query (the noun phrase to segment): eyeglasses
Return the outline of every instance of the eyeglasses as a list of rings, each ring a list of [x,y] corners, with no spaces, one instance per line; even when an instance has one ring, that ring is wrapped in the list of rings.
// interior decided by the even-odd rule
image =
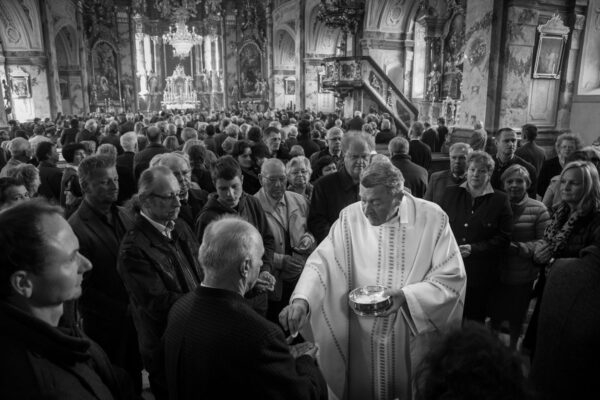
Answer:
[[[268,182],[273,184],[278,183],[285,183],[286,181],[286,177],[284,176],[280,176],[278,177],[264,177]]]
[[[172,201],[177,199],[178,201],[179,197],[179,194],[173,192],[168,195],[160,195],[155,193],[151,193],[150,195],[156,197],[165,201]]]

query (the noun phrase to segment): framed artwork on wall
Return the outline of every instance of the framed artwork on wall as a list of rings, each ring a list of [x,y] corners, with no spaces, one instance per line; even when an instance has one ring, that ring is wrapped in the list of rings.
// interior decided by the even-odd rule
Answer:
[[[533,71],[533,78],[550,79],[559,79],[561,74],[563,57],[568,36],[570,29],[564,25],[559,15],[554,15],[547,23],[538,27],[539,37]]]
[[[30,98],[31,96],[29,77],[23,76],[12,76],[11,79],[11,90],[13,97],[18,98]]]
[[[296,88],[295,87],[296,82],[295,79],[286,79],[285,82],[285,94],[288,95],[295,95]]]

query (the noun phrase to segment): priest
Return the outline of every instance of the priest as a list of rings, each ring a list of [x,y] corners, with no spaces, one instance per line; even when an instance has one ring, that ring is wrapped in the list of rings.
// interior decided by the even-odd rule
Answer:
[[[411,399],[411,372],[415,370],[428,347],[429,341],[439,333],[461,324],[466,283],[466,274],[458,246],[451,231],[447,215],[436,204],[413,197],[403,191],[403,178],[401,172],[389,162],[374,162],[362,172],[360,182],[360,201],[343,209],[326,238],[309,258],[292,295],[290,304],[280,313],[280,324],[294,336],[300,331],[306,339],[318,343],[320,350],[319,363],[329,386],[330,399]],[[387,288],[385,294],[392,296],[393,304],[384,314],[377,317],[361,317],[354,314],[348,303],[348,294],[352,289],[367,285],[380,285]]]

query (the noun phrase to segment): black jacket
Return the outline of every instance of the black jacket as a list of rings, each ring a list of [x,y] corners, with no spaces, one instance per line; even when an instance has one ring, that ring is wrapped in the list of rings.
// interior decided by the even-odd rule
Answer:
[[[56,328],[4,301],[0,301],[0,364],[0,397],[4,400],[39,399],[84,400],[99,400],[128,399],[132,398],[131,386],[126,376],[113,368],[107,357],[99,346],[83,336],[79,331],[60,327]]]
[[[265,252],[262,259],[264,263],[260,271],[271,271],[275,249],[274,238],[268,224],[266,216],[262,207],[257,199],[243,192],[239,201],[237,209],[232,209],[221,204],[217,199],[217,193],[209,195],[208,201],[199,216],[196,222],[196,236],[201,243],[204,231],[209,224],[220,216],[226,214],[238,215],[242,217],[256,228],[262,236]]]
[[[162,144],[158,143],[149,143],[144,149],[134,155],[134,175],[136,182],[138,181],[140,176],[144,170],[148,168],[151,160],[155,155],[160,154],[167,153],[168,151]]]
[[[428,173],[426,169],[412,162],[410,156],[401,154],[397,154],[391,157],[391,163],[401,171],[404,178],[404,185],[410,190],[412,195],[422,199],[427,189]]]
[[[459,245],[471,244],[471,254],[464,259],[468,286],[477,287],[491,286],[499,280],[499,264],[506,249],[509,245],[512,229],[512,211],[508,197],[505,193],[497,191],[477,197],[472,201],[471,195],[463,186],[448,186],[445,191],[441,204],[442,209],[448,214],[452,230]]]
[[[430,166],[432,157],[430,147],[426,144],[419,140],[414,139],[409,141],[409,154],[411,157],[412,162],[413,162],[428,170]]]
[[[60,197],[61,183],[63,172],[63,170],[45,161],[41,161],[38,167],[39,171],[40,183],[38,193],[43,196],[51,202],[55,204],[60,204]]]
[[[347,206],[359,200],[359,185],[354,182],[343,166],[338,172],[320,178],[315,182],[309,211],[308,226],[309,231],[314,235],[318,242],[321,242],[328,234],[332,224],[338,219],[340,211]]]
[[[197,259],[199,245],[187,224],[179,219],[175,221],[175,227],[171,239],[164,236],[141,215],[137,215],[134,226],[126,235],[122,241],[120,248],[117,268],[127,290],[139,339],[141,356],[146,370],[151,374],[162,374],[163,361],[160,341],[166,327],[168,312],[177,299],[194,289],[203,280],[203,273]]]
[[[174,400],[205,399],[320,399],[327,399],[327,386],[315,361],[308,354],[295,359],[290,354],[281,328],[260,316],[250,308],[239,294],[221,289],[198,287],[196,291],[185,296],[173,306],[165,336],[166,371],[170,398]]]

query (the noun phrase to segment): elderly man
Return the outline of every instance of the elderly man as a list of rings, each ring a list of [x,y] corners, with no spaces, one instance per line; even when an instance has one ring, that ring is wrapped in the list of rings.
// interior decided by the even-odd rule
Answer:
[[[92,141],[96,143],[96,147],[99,143],[98,122],[94,119],[88,119],[85,124],[83,130],[76,135],[75,141],[78,143],[84,141]]]
[[[240,166],[232,156],[224,156],[217,161],[211,170],[211,176],[217,192],[210,195],[196,222],[196,236],[201,239],[208,224],[221,216],[225,214],[239,215],[256,227],[261,234],[265,249],[260,278],[255,289],[246,295],[247,299],[255,310],[266,316],[268,305],[267,295],[263,292],[269,289],[273,291],[275,279],[271,274],[273,259],[275,248],[274,238],[259,200],[242,191],[243,178]]]
[[[180,187],[179,197],[181,205],[179,213],[179,218],[186,222],[192,231],[195,226],[195,222],[201,211],[208,199],[208,192],[200,188],[195,184],[196,187],[192,187],[192,169],[188,158],[179,152],[175,153],[165,153],[157,155],[150,162],[151,167],[160,165],[165,166],[171,170],[177,179]]]
[[[331,226],[337,219],[341,210],[348,205],[359,200],[358,194],[359,188],[359,180],[361,172],[368,166],[373,148],[371,142],[361,134],[349,134],[344,137],[342,148],[344,153],[343,166],[336,172],[321,178],[314,185],[308,221],[309,231],[313,233],[319,243],[328,235]]]
[[[11,155],[11,157],[7,162],[0,172],[0,177],[8,177],[8,171],[17,166],[18,165],[26,163],[30,160],[30,153],[31,147],[29,143],[26,139],[20,137],[16,137],[10,141],[8,148]]]
[[[185,222],[177,219],[181,204],[179,198],[180,188],[177,179],[167,167],[157,166],[144,171],[139,181],[138,194],[141,210],[135,217],[134,226],[122,240],[118,260],[118,271],[128,292],[138,336],[143,364],[149,375],[151,389],[157,399],[167,398],[161,342],[161,338],[166,327],[168,312],[176,300],[194,289],[202,281],[203,275],[195,255],[199,245],[192,232]]]
[[[122,154],[118,155],[116,159],[116,166],[120,184],[118,203],[123,204],[135,194],[137,190],[137,184],[134,173],[133,165],[134,157],[138,150],[137,135],[133,132],[129,132],[122,134],[119,138],[119,143],[123,150]]]
[[[427,183],[428,173],[426,169],[412,162],[409,154],[409,141],[403,137],[399,136],[394,138],[389,142],[388,146],[391,162],[395,166],[401,171],[404,178],[404,186],[410,190],[411,194],[422,199],[427,188]]]
[[[425,200],[432,201],[440,205],[446,188],[450,186],[462,184],[466,179],[467,162],[466,164],[467,155],[473,151],[468,143],[457,142],[452,145],[449,150],[450,170],[439,171],[432,173],[424,197]]]
[[[265,144],[269,150],[270,157],[277,158],[283,161],[283,162],[287,162],[290,158],[288,149],[282,146],[281,147],[282,140],[281,133],[279,129],[272,126],[268,126],[263,132],[262,136],[262,140]]]
[[[410,139],[409,154],[413,162],[421,166],[427,170],[429,169],[431,162],[431,149],[428,145],[421,141],[422,136],[425,130],[425,125],[419,121],[415,121],[411,127],[409,135]]]
[[[311,164],[315,171],[318,159],[324,156],[331,156],[333,159],[335,164],[339,166],[343,163],[342,143],[343,133],[342,129],[335,127],[331,127],[327,132],[326,138],[327,142],[327,148],[313,154],[310,158]]]
[[[276,321],[280,311],[288,304],[290,296],[300,275],[308,254],[314,249],[315,238],[307,231],[307,220],[309,204],[306,197],[291,191],[286,191],[286,170],[284,165],[279,159],[266,159],[262,166],[259,177],[262,187],[254,196],[258,199],[266,215],[269,227],[275,239],[275,250],[272,270],[276,280],[275,291],[269,295],[269,305],[267,317],[271,320]]]
[[[141,364],[136,333],[129,307],[129,298],[122,280],[117,271],[117,260],[121,241],[127,231],[132,228],[133,222],[127,211],[117,205],[119,181],[114,159],[107,155],[94,155],[85,159],[79,164],[78,171],[80,185],[83,195],[82,203],[69,219],[69,223],[78,238],[80,247],[79,251],[93,263],[94,269],[86,275],[83,284],[84,291],[79,304],[84,323],[84,330],[88,336],[100,344],[107,353],[112,363],[123,368],[128,372],[136,386],[137,392],[141,393]]]
[[[257,283],[264,250],[260,233],[252,225],[238,217],[229,216],[211,223],[206,229],[199,253],[199,258],[206,277],[201,287],[181,299],[173,306],[165,336],[165,349],[169,395],[174,399],[220,398],[225,399],[327,399],[326,385],[315,361],[316,346],[302,343],[289,349],[280,327],[259,316],[246,303],[243,296]]]
[[[0,391],[2,399],[121,399],[132,398],[133,394],[119,391],[122,387],[110,363],[100,347],[82,334],[77,327],[64,325],[63,315],[66,302],[73,301],[81,295],[83,274],[92,268],[90,261],[79,253],[79,243],[71,228],[62,216],[62,208],[52,206],[41,200],[33,200],[16,205],[0,214],[0,277],[1,281],[0,298],[0,365]]]
[[[135,154],[134,159],[134,175],[137,182],[142,172],[148,167],[151,160],[157,154],[167,153],[168,151],[161,143],[161,130],[156,126],[147,127],[146,135],[148,143],[143,150]]]
[[[526,168],[529,174],[531,180],[531,184],[528,191],[529,196],[534,200],[536,197],[537,172],[534,166],[515,154],[517,146],[517,136],[515,131],[510,128],[503,128],[498,131],[496,138],[497,155],[492,156],[495,166],[490,182],[493,188],[497,190],[504,191],[504,187],[501,181],[501,175],[508,167],[514,164],[518,164]]]
[[[311,337],[320,347],[320,364],[332,394],[338,399],[411,399],[411,372],[418,366],[432,336],[451,327],[459,326],[461,322],[466,281],[466,276],[459,248],[452,233],[447,215],[436,205],[404,193],[402,173],[389,162],[374,162],[360,176],[360,201],[345,208],[326,238],[310,256],[291,298],[291,303],[280,315],[280,324],[294,336],[300,328],[304,337]],[[368,285],[379,285],[387,288],[383,295],[390,295],[394,304],[378,318],[366,318],[355,315],[348,304],[348,294],[351,290]]]

